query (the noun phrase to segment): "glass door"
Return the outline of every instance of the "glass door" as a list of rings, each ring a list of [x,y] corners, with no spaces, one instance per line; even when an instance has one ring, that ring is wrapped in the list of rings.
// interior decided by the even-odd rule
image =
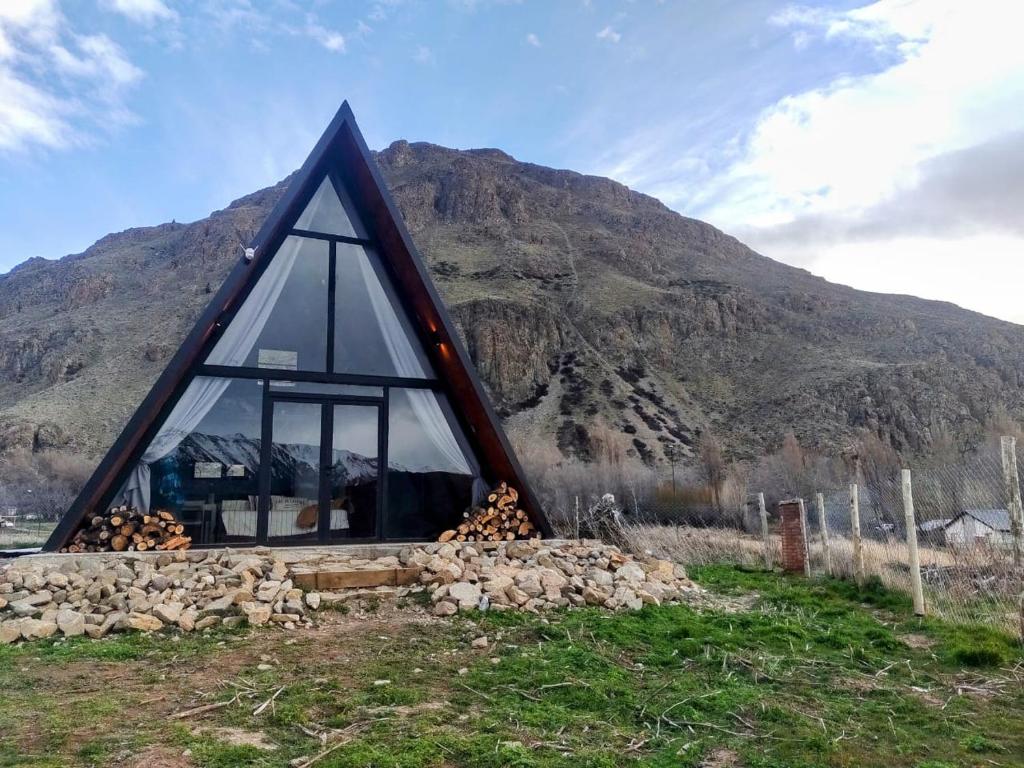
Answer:
[[[264,481],[261,496],[260,522],[263,535],[259,539],[273,544],[304,543],[318,538],[320,511],[322,418],[322,404],[317,402],[274,399],[270,402],[271,414],[270,435],[266,437],[265,460],[263,464]]]
[[[326,538],[331,540],[348,539],[379,539],[378,521],[381,496],[380,471],[380,428],[379,407],[375,405],[336,403],[331,406],[331,453],[328,477],[330,505],[330,520],[325,522]]]
[[[274,394],[269,395],[265,414],[258,540],[274,545],[301,544],[325,541],[378,539],[381,501],[380,458],[382,443],[380,401]]]

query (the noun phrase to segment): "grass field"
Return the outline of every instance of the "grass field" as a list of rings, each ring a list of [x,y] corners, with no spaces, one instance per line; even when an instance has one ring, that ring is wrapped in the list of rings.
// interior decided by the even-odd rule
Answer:
[[[507,766],[703,766],[707,767],[902,766],[921,768],[1024,765],[1024,655],[1015,641],[988,628],[956,626],[911,617],[906,600],[877,586],[860,592],[844,582],[813,582],[727,567],[697,568],[692,576],[722,597],[700,613],[684,606],[648,607],[641,612],[616,614],[585,610],[543,616],[486,613],[477,620],[437,620],[421,611],[381,606],[367,617],[327,612],[316,630],[294,633],[254,629],[210,636],[120,636],[99,642],[71,641],[0,648],[0,765],[234,768],[238,766],[398,767]],[[471,641],[485,633],[489,647],[472,648]]]

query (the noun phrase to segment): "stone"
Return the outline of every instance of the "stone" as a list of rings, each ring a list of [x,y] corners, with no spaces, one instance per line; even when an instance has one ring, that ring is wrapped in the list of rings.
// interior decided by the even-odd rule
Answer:
[[[598,587],[611,587],[614,582],[614,578],[612,574],[606,570],[597,567],[593,567],[586,570],[583,577],[587,580],[594,582]]]
[[[184,608],[183,603],[173,602],[155,605],[152,610],[152,614],[165,624],[176,624],[178,621]]]
[[[274,613],[270,617],[270,622],[280,624],[293,623],[297,622],[302,618],[298,614]]]
[[[448,595],[457,602],[460,609],[469,609],[477,607],[482,593],[480,587],[476,584],[465,582],[458,582],[449,587]]]
[[[474,639],[471,643],[471,647],[475,649],[484,649],[488,647],[489,643],[487,636],[481,636]]]
[[[523,571],[516,578],[516,585],[531,598],[539,597],[544,591],[539,575],[535,572],[531,571]]]
[[[247,617],[235,615],[236,616],[227,616],[223,618],[222,625],[227,628],[232,629],[241,626]]]
[[[105,629],[102,625],[87,624],[84,629],[86,635],[90,638],[95,640],[100,639],[106,635],[109,631],[109,629]]]
[[[313,610],[317,610],[320,606],[321,600],[320,594],[316,592],[310,592],[305,595],[305,602],[308,607]]]
[[[454,603],[447,600],[442,600],[435,605],[433,611],[434,615],[439,616],[450,616],[456,614],[458,611],[458,606]]]
[[[211,615],[210,616],[206,616],[196,621],[193,628],[197,631],[202,631],[214,627],[221,623],[221,616]]]
[[[130,629],[146,632],[157,631],[163,628],[164,624],[159,618],[151,615],[139,613],[130,613],[127,617],[127,624]]]
[[[63,573],[55,570],[47,575],[46,580],[48,585],[56,589],[65,589],[68,585],[68,577]]]
[[[240,607],[249,624],[256,626],[265,624],[270,620],[272,611],[271,606],[265,603],[259,602],[248,602],[242,604]]]
[[[513,583],[506,588],[505,593],[510,602],[518,606],[524,605],[530,598],[528,594]]]
[[[61,609],[56,615],[56,624],[64,636],[79,636],[85,633],[86,620],[84,614],[70,609]]]
[[[184,610],[177,620],[177,625],[183,632],[190,632],[195,629],[197,612],[193,609],[189,608],[189,609]]]
[[[643,583],[646,579],[646,574],[644,570],[640,565],[630,562],[619,567],[615,573],[615,581],[623,580],[629,583],[634,584]]]
[[[230,610],[234,604],[235,592],[229,592],[229,593],[206,604],[203,609],[207,614],[223,614]]]
[[[609,594],[605,591],[593,586],[586,586],[582,594],[583,599],[587,605],[601,606],[609,599]]]
[[[0,645],[5,645],[18,641],[22,636],[20,620],[10,620],[8,621],[0,622]]]
[[[29,618],[23,618],[20,623],[20,628],[23,639],[32,640],[44,639],[52,636],[58,631],[58,627],[56,623],[51,621],[45,621]]]

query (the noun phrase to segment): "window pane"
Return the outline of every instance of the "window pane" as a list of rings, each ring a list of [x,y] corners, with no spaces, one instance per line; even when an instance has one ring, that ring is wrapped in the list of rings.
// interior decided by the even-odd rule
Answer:
[[[273,404],[272,437],[273,442],[270,487],[270,507],[267,537],[272,540],[298,540],[317,537],[319,514],[321,407],[320,403],[289,402],[278,401]]]
[[[378,455],[378,407],[358,405],[334,405],[333,410],[333,447],[330,480],[332,513],[330,531],[331,538],[375,538],[377,534],[377,517],[379,468]]]
[[[454,420],[443,396],[427,390],[390,389],[387,506],[385,537],[432,540],[441,532],[456,525],[465,509],[471,506],[474,476],[479,474],[476,458],[466,460],[466,441]]]
[[[304,211],[295,224],[295,228],[321,233],[352,237],[360,237],[352,223],[352,219],[346,211],[330,179],[326,176]]]
[[[311,394],[333,396],[337,397],[346,396],[377,398],[383,398],[383,387],[359,385],[338,384],[298,381],[289,381],[269,380],[270,392],[280,394]]]
[[[255,539],[260,452],[262,389],[257,381],[197,377],[189,386],[144,454],[142,460],[123,490],[124,502],[144,510],[167,509],[180,519],[195,543],[249,542]]]
[[[423,378],[432,377],[433,373],[419,341],[387,280],[376,254],[362,246],[339,243],[337,247],[337,267],[335,309],[335,372]]]
[[[324,241],[292,236],[286,239],[212,351],[206,363],[218,365],[260,367],[283,370],[325,371],[326,363],[329,262],[329,244]]]

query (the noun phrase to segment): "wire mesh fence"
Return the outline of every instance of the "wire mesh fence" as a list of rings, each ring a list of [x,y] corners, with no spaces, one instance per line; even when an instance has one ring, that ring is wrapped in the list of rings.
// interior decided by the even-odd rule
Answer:
[[[1024,569],[1015,557],[1015,546],[1020,546],[1021,533],[1013,527],[1019,513],[1009,472],[998,443],[950,461],[924,463],[911,470],[909,492],[925,612],[954,622],[987,624],[1024,636]],[[753,567],[779,567],[783,553],[777,509],[781,498],[764,499],[767,528],[762,527],[761,500],[755,488],[727,488],[715,492],[702,485],[671,489],[661,480],[618,487],[621,495],[615,504],[577,496],[562,508],[570,511],[555,521],[562,535],[620,537],[622,545],[692,565],[729,563]],[[807,553],[812,574],[861,581],[876,579],[888,588],[910,595],[914,593],[913,557],[908,540],[907,498],[901,466],[851,468],[849,482],[805,491]],[[853,496],[856,500],[859,537],[855,533]],[[1018,475],[1024,475],[1024,467],[1018,454],[1015,463]]]

